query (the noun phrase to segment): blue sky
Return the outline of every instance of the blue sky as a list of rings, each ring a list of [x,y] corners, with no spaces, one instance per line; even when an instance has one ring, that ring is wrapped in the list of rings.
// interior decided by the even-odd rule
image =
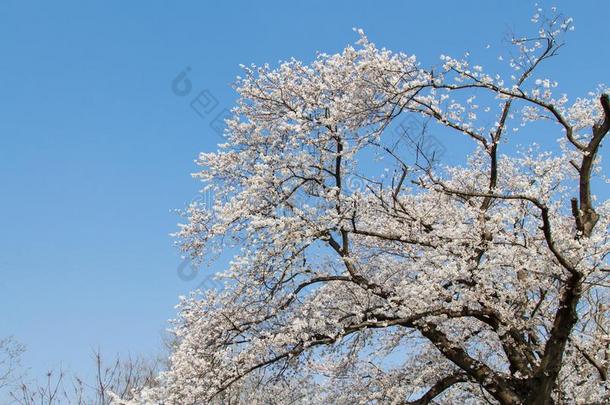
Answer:
[[[173,210],[183,207],[196,196],[198,184],[188,175],[197,169],[193,162],[198,152],[213,150],[220,139],[210,124],[219,112],[232,106],[235,96],[230,86],[242,63],[273,63],[292,57],[311,61],[317,51],[336,52],[357,39],[352,27],[362,27],[376,44],[418,56],[424,65],[438,63],[439,54],[459,55],[466,50],[488,57],[509,31],[529,24],[533,1],[388,2],[338,1],[279,2],[112,1],[100,2],[65,1],[55,2],[5,0],[0,3],[0,261],[0,336],[13,335],[28,347],[24,361],[35,375],[57,366],[76,371],[88,369],[92,350],[99,347],[106,353],[154,353],[160,349],[160,334],[173,314],[177,298],[197,286],[204,278],[185,281],[176,275],[180,260],[170,236],[180,219]],[[607,17],[610,13],[610,1],[560,1],[541,5],[555,5],[575,19],[576,30],[548,71],[571,96],[583,95],[608,77],[609,58]],[[206,89],[219,103],[210,113],[201,117],[190,106],[191,99]],[[186,97],[172,93],[172,81],[186,67],[193,88]]]

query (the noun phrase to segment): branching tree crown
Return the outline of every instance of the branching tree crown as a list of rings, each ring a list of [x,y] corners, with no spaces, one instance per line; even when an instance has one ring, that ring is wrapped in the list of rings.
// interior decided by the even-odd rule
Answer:
[[[232,403],[488,403],[511,404],[602,403],[610,400],[608,385],[608,273],[610,202],[595,200],[591,181],[599,170],[599,152],[610,125],[610,101],[603,87],[587,98],[572,99],[556,93],[556,82],[538,75],[538,68],[556,55],[573,21],[556,14],[544,18],[539,12],[533,18],[540,30],[530,37],[514,37],[515,56],[506,62],[512,72],[506,77],[489,72],[465,58],[441,57],[442,65],[430,70],[422,67],[415,57],[376,47],[360,30],[358,43],[334,55],[320,54],[311,65],[292,60],[278,66],[246,67],[236,87],[240,97],[228,123],[227,141],[218,152],[200,154],[198,178],[217,196],[213,207],[191,205],[178,235],[184,251],[199,259],[232,245],[241,249],[222,276],[227,280],[225,290],[196,293],[182,300],[175,330],[178,341],[169,370],[161,375],[159,387],[145,391],[140,402],[175,404]],[[437,157],[418,147],[415,160],[405,143],[420,134],[392,130],[405,115],[422,121],[424,129],[441,125],[445,146],[458,136],[470,139],[474,151],[465,165],[445,167],[434,164]],[[520,143],[518,129],[533,122],[544,124],[529,126],[542,139],[558,139],[558,146],[547,149],[534,146],[510,153],[506,143]],[[352,187],[355,178],[363,187]]]

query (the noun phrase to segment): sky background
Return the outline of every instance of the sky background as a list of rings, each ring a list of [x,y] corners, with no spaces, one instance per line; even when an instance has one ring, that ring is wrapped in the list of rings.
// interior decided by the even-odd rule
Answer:
[[[461,55],[465,51],[494,62],[506,33],[530,25],[534,1],[502,1],[378,2],[350,1],[265,2],[75,1],[56,2],[1,0],[0,11],[0,336],[13,335],[28,348],[23,360],[34,376],[56,367],[78,372],[90,369],[92,350],[99,348],[110,357],[117,353],[154,354],[161,350],[161,333],[175,314],[177,299],[204,281],[203,274],[187,281],[177,273],[181,260],[170,236],[180,219],[174,210],[185,207],[196,196],[199,185],[189,175],[197,169],[193,162],[199,152],[214,150],[220,139],[213,118],[232,106],[236,96],[230,85],[240,72],[239,64],[276,62],[293,57],[311,62],[317,51],[334,53],[358,39],[352,27],[364,28],[372,43],[418,56],[424,66],[439,63],[439,54]],[[574,17],[576,28],[559,56],[546,70],[571,97],[582,96],[608,78],[610,62],[608,25],[609,1],[541,2],[545,6],[557,5],[565,14]],[[205,90],[219,102],[209,114],[198,115],[189,103]],[[171,89],[173,80],[188,66],[191,93],[181,96]],[[448,159],[459,159],[464,146],[442,138]]]

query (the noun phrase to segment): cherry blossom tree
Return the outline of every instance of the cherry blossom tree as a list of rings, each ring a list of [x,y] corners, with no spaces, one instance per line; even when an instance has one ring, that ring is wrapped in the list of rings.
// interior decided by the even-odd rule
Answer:
[[[558,84],[537,72],[560,51],[573,20],[554,12],[547,18],[540,11],[532,18],[538,30],[526,37],[514,37],[500,73],[490,73],[465,57],[442,56],[440,66],[424,69],[414,56],[378,48],[359,30],[360,41],[335,55],[320,54],[310,65],[293,59],[273,68],[267,65],[246,67],[236,86],[239,98],[226,132],[227,140],[216,152],[199,155],[200,172],[195,175],[215,197],[214,206],[190,205],[177,235],[183,248],[193,259],[205,261],[225,250],[238,252],[220,276],[226,288],[196,292],[182,299],[174,329],[177,341],[169,370],[159,375],[159,386],[145,391],[139,402],[174,404],[229,403],[388,403],[396,404],[461,403],[540,404],[610,402],[608,379],[609,333],[608,295],[610,202],[596,200],[592,190],[605,184],[600,167],[600,147],[610,127],[610,102],[604,87],[575,100],[557,92]],[[463,164],[443,165],[441,156],[412,139],[424,139],[432,130],[445,146],[464,138],[472,151]],[[405,118],[421,124],[416,129],[399,125]]]

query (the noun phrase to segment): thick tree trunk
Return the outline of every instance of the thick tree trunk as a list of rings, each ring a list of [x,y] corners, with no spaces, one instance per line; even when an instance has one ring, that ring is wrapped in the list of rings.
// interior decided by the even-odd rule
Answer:
[[[551,395],[563,363],[563,357],[569,337],[574,326],[578,320],[577,305],[581,296],[581,274],[575,273],[568,280],[567,287],[562,296],[560,303],[560,307],[557,312],[549,340],[547,342],[541,363],[535,375],[530,382],[530,392],[528,398],[523,402],[527,405],[549,405],[554,404]]]

